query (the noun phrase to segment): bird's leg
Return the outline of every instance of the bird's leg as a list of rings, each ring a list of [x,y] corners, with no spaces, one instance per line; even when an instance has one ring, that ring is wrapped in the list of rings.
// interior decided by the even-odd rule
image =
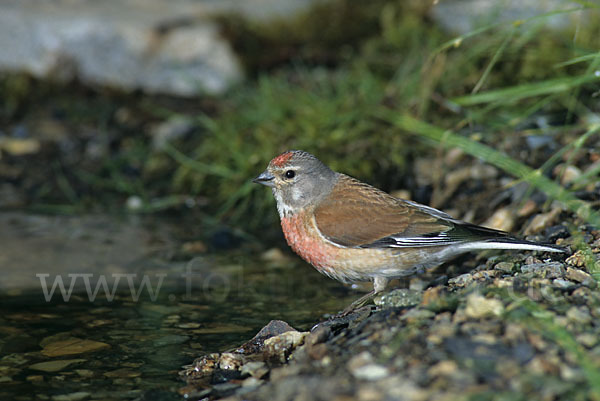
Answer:
[[[342,316],[346,315],[359,308],[367,304],[377,294],[385,290],[389,279],[385,277],[378,276],[373,279],[373,290],[363,296],[357,300],[353,302],[347,307],[346,307],[342,313]]]

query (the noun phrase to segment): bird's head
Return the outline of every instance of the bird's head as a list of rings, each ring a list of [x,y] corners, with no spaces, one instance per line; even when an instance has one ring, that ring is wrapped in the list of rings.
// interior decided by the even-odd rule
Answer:
[[[337,174],[310,153],[297,150],[291,150],[283,153],[271,160],[266,170],[252,181],[271,187],[277,202],[279,212],[282,217],[295,213],[307,206],[315,204],[320,199],[330,193],[337,180]]]

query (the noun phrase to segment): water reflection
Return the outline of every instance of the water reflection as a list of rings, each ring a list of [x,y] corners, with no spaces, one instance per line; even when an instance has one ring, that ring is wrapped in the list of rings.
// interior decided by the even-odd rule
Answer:
[[[0,235],[11,258],[0,260],[5,277],[0,292],[0,399],[134,399],[150,392],[155,399],[179,399],[176,390],[182,385],[177,374],[181,367],[202,354],[234,348],[250,338],[271,319],[282,319],[302,330],[309,329],[323,314],[339,311],[356,297],[337,283],[322,276],[298,259],[282,257],[265,261],[253,254],[233,253],[182,258],[169,258],[165,248],[178,245],[176,236],[168,236],[172,226],[160,227],[160,235],[152,234],[144,224],[134,225],[95,219],[82,221],[83,229],[70,219],[49,223],[38,217],[0,215],[11,230],[0,228]],[[70,245],[60,246],[60,239],[71,241]]]

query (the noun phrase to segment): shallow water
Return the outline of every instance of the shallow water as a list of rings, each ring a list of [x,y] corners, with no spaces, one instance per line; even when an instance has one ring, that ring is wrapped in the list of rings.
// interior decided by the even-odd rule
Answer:
[[[276,255],[266,262],[258,255],[233,252],[192,257],[173,257],[181,245],[173,227],[182,228],[177,222],[119,221],[103,216],[80,218],[31,216],[19,214],[2,214],[0,232],[2,246],[0,296],[0,400],[150,399],[155,400],[181,399],[176,390],[184,384],[177,375],[182,366],[207,353],[231,349],[245,342],[272,319],[284,320],[300,330],[306,330],[325,314],[337,312],[358,296],[324,277],[296,258]]]

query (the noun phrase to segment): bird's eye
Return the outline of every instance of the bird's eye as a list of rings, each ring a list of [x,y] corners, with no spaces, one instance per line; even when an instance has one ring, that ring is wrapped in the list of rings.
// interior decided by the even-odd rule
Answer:
[[[285,173],[285,177],[289,179],[291,179],[295,177],[295,171],[293,170],[287,170]]]

